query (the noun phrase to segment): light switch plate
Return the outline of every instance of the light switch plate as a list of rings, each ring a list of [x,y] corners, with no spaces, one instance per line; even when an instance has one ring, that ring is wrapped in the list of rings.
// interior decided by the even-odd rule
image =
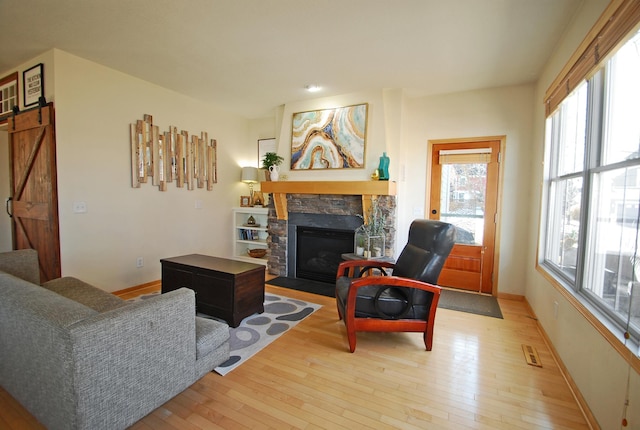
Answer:
[[[87,211],[87,206],[86,202],[82,201],[77,201],[73,203],[73,212],[76,213],[86,213]]]

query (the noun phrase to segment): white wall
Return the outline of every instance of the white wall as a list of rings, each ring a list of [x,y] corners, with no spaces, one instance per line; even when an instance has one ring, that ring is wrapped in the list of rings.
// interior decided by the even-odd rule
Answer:
[[[399,176],[402,150],[402,128],[403,94],[402,90],[394,89],[387,89],[346,94],[335,97],[328,97],[291,103],[281,106],[276,116],[278,153],[286,158],[280,170],[280,175],[285,175],[289,180],[298,181],[365,181],[371,179],[371,174],[378,168],[381,157],[385,151],[390,160],[389,171],[390,181],[398,181],[398,202],[407,197],[400,194],[400,180]],[[290,170],[291,143],[291,118],[294,113],[322,109],[353,105],[362,103],[368,103],[368,118],[364,168],[356,169],[308,170]],[[401,220],[405,225],[398,224],[395,228],[407,230],[412,219]],[[396,241],[396,257],[406,242],[401,239]],[[407,238],[405,232],[401,237]]]
[[[630,385],[630,405],[627,410],[630,428],[640,429],[640,377],[589,322],[551,285],[535,269],[538,235],[538,224],[540,209],[540,184],[543,179],[543,168],[531,169],[530,187],[523,193],[528,195],[528,206],[532,215],[527,225],[529,240],[525,242],[528,246],[526,272],[526,297],[544,329],[602,428],[607,429],[620,428],[628,380]],[[609,0],[586,0],[565,33],[554,54],[547,64],[535,90],[533,139],[529,157],[536,162],[543,159],[544,137],[544,107],[542,103],[545,92],[608,4]],[[557,320],[553,315],[553,302],[558,302],[559,307]]]
[[[254,146],[254,154],[251,162],[241,167],[250,166],[260,168],[262,164],[262,160],[258,159],[258,139],[268,139],[275,138],[277,125],[275,117],[255,119],[249,120],[249,137],[250,145]],[[258,177],[260,181],[265,180],[265,171],[261,169]],[[255,191],[260,191],[260,184],[257,184],[253,187]],[[244,195],[249,195],[248,186],[244,189],[247,191]],[[264,195],[266,202],[268,204],[268,196]]]
[[[256,143],[249,139],[247,120],[146,82],[58,50],[54,50],[58,182],[62,265],[63,275],[76,276],[109,292],[160,279],[160,259],[187,253],[202,253],[225,257],[231,255],[231,207],[236,206],[245,186],[240,181],[240,166],[255,157]],[[172,182],[165,193],[148,183],[137,189],[131,188],[129,124],[143,118],[144,113],[152,115],[154,124],[165,132],[170,125],[197,135],[205,131],[218,142],[218,181],[213,190],[178,188]],[[73,213],[73,202],[85,201],[89,211],[84,214]],[[136,268],[136,257],[144,257],[144,268]],[[195,209],[196,200],[202,201],[202,209]]]
[[[498,292],[524,295],[524,273],[527,262],[526,253],[519,252],[526,237],[526,225],[529,221],[528,195],[520,191],[529,187],[532,164],[528,153],[531,143],[533,108],[533,84],[413,99],[406,98],[401,90],[393,89],[350,94],[285,104],[279,117],[278,153],[286,158],[280,171],[291,180],[368,180],[378,164],[383,151],[391,158],[390,179],[398,184],[397,255],[405,244],[409,225],[413,219],[425,216],[427,190],[425,186],[428,177],[427,142],[431,139],[456,138],[507,135],[506,152],[502,157],[505,165],[502,212],[499,277]],[[369,103],[367,142],[364,169],[293,171],[289,170],[290,158],[291,116],[297,112],[363,103]]]
[[[530,222],[529,205],[529,194],[521,191],[530,187],[532,167],[540,166],[530,156],[532,125],[533,85],[525,85],[427,97],[406,101],[405,113],[404,144],[406,148],[401,162],[404,166],[408,192],[399,203],[400,212],[406,217],[402,221],[405,226],[419,212],[424,214],[428,201],[429,190],[424,188],[429,173],[428,158],[428,140],[506,135],[506,147],[502,157],[504,168],[500,233],[500,242],[496,245],[499,252],[498,293],[524,295],[524,274],[526,266],[532,263],[521,250],[527,238],[527,226]],[[399,231],[401,237],[407,233]]]
[[[385,108],[382,91],[364,92],[347,94],[335,97],[329,97],[297,102],[286,103],[282,108],[277,138],[278,153],[286,159],[281,166],[280,173],[286,175],[289,180],[296,181],[331,180],[336,181],[348,181],[369,180],[371,174],[378,166],[380,157],[385,150],[390,157],[393,165],[394,160],[393,147],[389,147],[385,137]],[[291,120],[294,113],[312,110],[325,109],[359,104],[368,102],[368,117],[365,153],[365,167],[361,169],[304,170],[290,170],[291,154]],[[390,179],[395,180],[394,168],[390,168]]]

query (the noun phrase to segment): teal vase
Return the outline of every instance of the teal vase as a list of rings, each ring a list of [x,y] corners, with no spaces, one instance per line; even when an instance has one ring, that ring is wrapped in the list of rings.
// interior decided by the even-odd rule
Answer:
[[[383,152],[383,154],[380,158],[380,161],[378,169],[379,173],[379,180],[389,180],[389,173],[388,169],[389,167],[389,158],[386,154],[386,152]]]

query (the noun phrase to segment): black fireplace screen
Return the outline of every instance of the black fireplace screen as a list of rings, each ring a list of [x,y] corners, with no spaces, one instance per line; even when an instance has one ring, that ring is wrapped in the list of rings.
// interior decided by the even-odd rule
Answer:
[[[298,226],[296,230],[296,277],[301,278],[333,283],[335,279],[338,266],[342,260],[341,254],[354,252],[354,231]]]

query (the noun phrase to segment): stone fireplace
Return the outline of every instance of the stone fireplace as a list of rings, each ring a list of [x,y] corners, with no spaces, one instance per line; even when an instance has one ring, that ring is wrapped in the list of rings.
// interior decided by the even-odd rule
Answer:
[[[269,273],[280,276],[296,277],[297,231],[300,226],[334,230],[353,231],[362,224],[367,208],[367,197],[374,195],[386,216],[385,230],[386,238],[386,246],[384,252],[385,256],[393,256],[395,244],[396,209],[395,184],[393,184],[392,192],[386,195],[370,193],[368,188],[358,194],[360,189],[350,189],[347,185],[353,182],[343,182],[342,192],[328,193],[334,191],[334,186],[325,187],[325,192],[316,190],[318,185],[322,186],[323,182],[315,182],[313,189],[301,188],[295,185],[307,183],[262,182],[261,190],[268,193],[281,191],[270,198],[268,225],[270,254],[267,267]],[[328,184],[338,184],[332,181]]]

